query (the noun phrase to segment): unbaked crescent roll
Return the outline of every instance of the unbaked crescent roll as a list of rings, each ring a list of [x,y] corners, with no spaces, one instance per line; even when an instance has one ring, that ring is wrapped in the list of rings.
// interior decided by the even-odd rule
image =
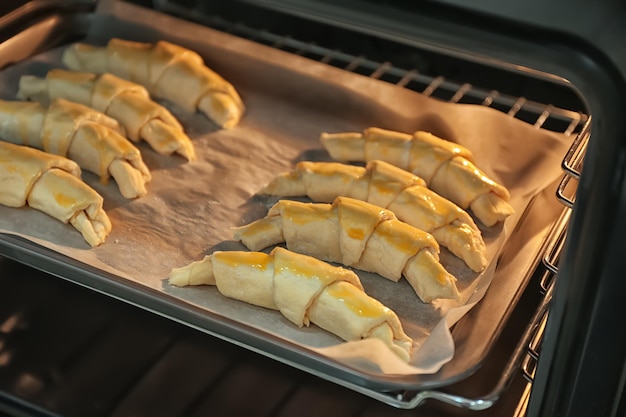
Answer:
[[[304,203],[295,201],[281,200],[272,207],[266,217],[246,225],[234,228],[234,238],[253,251],[284,242],[288,249],[327,261],[339,263],[366,271],[373,272],[396,282],[404,275],[422,301],[429,302],[441,298],[460,300],[460,295],[456,286],[456,278],[446,271],[439,261],[439,245],[432,235],[398,220],[392,212],[365,202],[345,197],[337,197],[333,203]]]
[[[69,223],[80,232],[85,240],[94,248],[104,242],[111,230],[111,222],[102,207],[104,198],[80,179],[81,169],[76,163],[61,156],[49,154],[33,148],[4,142],[0,143],[0,204],[17,208],[27,206],[43,212],[64,223]]]
[[[60,98],[85,105],[105,114],[118,121],[124,129],[127,137],[136,143],[143,138],[158,153],[168,155],[176,152],[191,161],[196,158],[193,144],[176,118],[164,107],[152,100],[147,90],[142,86],[107,73],[98,75],[93,73],[53,69],[43,78],[30,75],[25,75],[20,78],[17,98],[23,100],[35,100],[46,106],[52,100]]]
[[[474,272],[481,272],[485,267],[487,262],[485,256],[486,247],[480,231],[469,214],[455,204],[427,188],[424,181],[415,175],[385,162],[376,160],[368,162],[366,167],[355,166],[332,162],[314,162],[304,161],[297,163],[293,171],[280,174],[268,183],[259,193],[283,197],[307,196],[316,202],[332,202],[338,195],[365,201],[390,210],[402,221],[433,235],[441,245],[446,247],[454,254],[463,260]]]
[[[510,195],[506,188],[492,180],[474,164],[471,152],[460,145],[437,137],[427,132],[417,131],[413,135],[377,128],[368,128],[362,133],[323,133],[319,139],[332,158],[341,161],[359,161],[382,160],[409,171],[424,179],[430,188],[465,209],[470,209],[485,226],[493,226],[515,212],[509,203]]]
[[[127,198],[134,198],[147,194],[145,185],[151,178],[150,171],[144,163],[139,150],[121,134],[119,126],[116,121],[103,114],[85,106],[62,99],[55,99],[47,108],[36,102],[6,101],[0,99],[0,136],[3,140],[16,144],[31,146],[53,154],[64,156],[75,161],[84,169],[99,175],[102,182],[106,182],[110,177],[114,178],[122,195]]]
[[[240,96],[232,85],[205,65],[201,56],[195,52],[183,47],[164,41],[154,43],[142,43],[112,38],[105,47],[76,43],[65,50],[62,60],[67,67],[73,70],[101,73],[109,72],[125,79],[136,82],[144,86],[156,97],[169,100],[189,112],[201,111],[217,124],[225,128],[234,127],[243,115],[245,108]]]
[[[331,265],[311,257],[277,247],[271,253],[238,251],[226,252],[218,251],[184,267],[173,269],[169,276],[169,283],[176,286],[199,285],[216,285],[219,292],[224,296],[267,308],[278,310],[291,322],[301,327],[312,323],[347,341],[354,341],[367,338],[377,338],[383,341],[391,350],[405,361],[409,361],[412,339],[405,334],[399,319],[393,311],[365,293],[357,275],[352,271]]]

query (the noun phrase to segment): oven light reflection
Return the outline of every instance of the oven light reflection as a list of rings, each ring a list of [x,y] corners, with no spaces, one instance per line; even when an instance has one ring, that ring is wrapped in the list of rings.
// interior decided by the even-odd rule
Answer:
[[[22,373],[17,379],[15,386],[15,391],[18,395],[26,397],[30,397],[39,392],[43,388],[44,384],[42,380],[38,377],[30,373]]]
[[[11,361],[12,357],[11,351],[5,350],[4,343],[5,342],[1,341],[0,340],[0,367],[4,367],[9,365]]]
[[[7,340],[7,336],[14,332],[22,326],[24,321],[20,313],[15,313],[10,316],[4,320],[4,322],[0,323],[0,367],[6,367],[11,363],[13,356],[12,352],[8,349],[6,341]]]
[[[20,323],[21,319],[20,314],[16,313],[7,318],[0,326],[0,333],[4,333],[6,334],[10,333],[16,328],[17,328]]]

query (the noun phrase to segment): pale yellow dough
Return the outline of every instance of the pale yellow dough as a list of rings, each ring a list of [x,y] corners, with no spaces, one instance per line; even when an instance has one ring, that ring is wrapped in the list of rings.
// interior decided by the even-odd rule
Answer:
[[[4,142],[0,143],[0,204],[17,208],[27,206],[43,212],[64,223],[69,223],[82,234],[83,238],[93,247],[102,244],[112,229],[111,223],[103,208],[103,199],[98,193],[82,181],[80,177],[81,171],[79,166],[72,161],[63,157],[46,153],[33,148]]]
[[[362,201],[346,197],[337,197],[332,204],[324,203],[304,203],[295,201],[281,200],[272,207],[266,217],[246,225],[234,228],[234,238],[253,251],[284,242],[288,249],[327,261],[340,263],[359,269],[375,273],[396,282],[404,275],[422,301],[429,302],[439,298],[460,300],[460,294],[456,286],[456,278],[446,271],[439,261],[439,245],[432,235],[398,220],[391,211]]]
[[[322,133],[320,139],[323,146],[334,159],[341,161],[362,161],[381,160],[411,172],[424,179],[431,189],[465,209],[470,209],[481,222],[487,226],[492,226],[514,213],[514,208],[509,204],[510,195],[507,189],[490,178],[474,164],[472,153],[466,148],[460,145],[421,131],[409,134],[372,127],[364,130],[361,134],[357,132],[337,133]]]
[[[111,73],[120,77],[143,85],[156,97],[169,100],[189,112],[201,111],[218,125],[225,128],[232,128],[238,124],[245,110],[243,102],[234,87],[227,81],[205,65],[201,56],[195,52],[183,47],[164,41],[153,43],[136,42],[114,38],[103,47],[77,43],[66,49],[62,58],[64,65],[73,70],[100,73]]]
[[[169,283],[176,286],[199,285],[215,285],[224,296],[267,308],[278,310],[291,322],[301,327],[312,323],[347,341],[354,341],[369,338],[379,338],[397,355],[405,361],[410,360],[412,339],[405,334],[399,319],[393,311],[365,293],[357,275],[347,269],[333,266],[314,258],[277,247],[271,253],[235,251],[229,252],[218,251],[186,266],[173,269],[169,276]]]
[[[365,201],[390,210],[402,221],[433,235],[441,245],[446,247],[454,254],[462,259],[474,272],[480,272],[485,268],[487,261],[485,255],[486,249],[481,232],[469,214],[455,204],[426,187],[423,179],[383,161],[369,161],[366,167],[350,165],[334,162],[314,162],[304,161],[297,163],[294,170],[279,175],[270,181],[259,193],[264,194],[285,197],[307,196],[315,202],[332,202],[338,195]]]
[[[151,99],[148,91],[142,86],[107,73],[101,74],[53,69],[43,78],[30,75],[21,76],[19,83],[18,99],[38,101],[46,107],[51,100],[61,98],[88,106],[111,117],[120,123],[129,139],[135,142],[143,139],[157,152],[167,155],[177,153],[191,161],[197,159],[192,141],[186,134],[178,120],[164,107]]]
[[[143,161],[140,151],[120,133],[124,131],[115,120],[89,107],[62,99],[54,99],[47,108],[36,102],[12,101],[0,100],[0,138],[11,143],[31,146],[53,154],[64,156],[77,162],[81,168],[99,175],[101,182],[106,183],[110,177],[114,178],[122,195],[127,198],[136,198],[147,194],[146,184],[151,178],[150,171]]]

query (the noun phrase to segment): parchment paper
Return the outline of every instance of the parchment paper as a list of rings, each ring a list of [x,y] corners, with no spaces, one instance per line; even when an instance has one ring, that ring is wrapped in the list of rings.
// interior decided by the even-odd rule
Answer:
[[[163,103],[182,121],[196,148],[199,160],[189,164],[179,157],[158,155],[144,144],[138,145],[153,175],[147,196],[131,201],[122,198],[114,183],[100,184],[95,175],[85,172],[82,177],[105,197],[105,209],[113,222],[113,230],[106,243],[92,250],[74,229],[29,208],[15,209],[0,207],[0,232],[19,235],[82,262],[307,347],[364,370],[389,374],[434,373],[453,357],[455,347],[449,328],[481,299],[493,279],[511,279],[498,273],[497,262],[499,253],[533,197],[561,175],[560,162],[569,145],[568,137],[539,130],[497,111],[481,106],[444,103],[392,85],[351,73],[194,24],[120,2],[103,1],[86,42],[103,45],[111,36],[148,42],[164,39],[192,48],[204,56],[206,63],[236,86],[248,108],[240,125],[230,130],[220,130],[202,114],[187,114],[169,103]],[[416,340],[411,363],[403,363],[375,340],[346,343],[316,327],[298,329],[278,313],[222,297],[214,287],[175,288],[164,281],[172,267],[183,266],[215,250],[245,249],[232,239],[231,228],[263,217],[276,199],[254,195],[272,177],[293,167],[298,160],[328,160],[318,141],[321,132],[357,131],[373,126],[407,132],[425,130],[470,148],[482,170],[510,189],[515,214],[502,225],[482,230],[488,247],[489,268],[480,275],[474,274],[458,259],[442,248],[441,259],[445,267],[458,278],[463,302],[438,301],[430,305],[421,303],[403,279],[398,284],[358,270],[367,292],[394,310],[400,317],[406,332]],[[14,99],[20,74],[44,75],[51,67],[60,66],[61,48],[6,69],[0,75],[0,93],[4,99]]]

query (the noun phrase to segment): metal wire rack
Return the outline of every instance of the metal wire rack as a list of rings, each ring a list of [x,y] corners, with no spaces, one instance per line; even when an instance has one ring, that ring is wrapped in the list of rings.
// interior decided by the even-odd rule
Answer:
[[[465,82],[449,79],[443,76],[421,73],[417,69],[399,67],[388,61],[382,62],[363,56],[296,39],[290,35],[277,34],[265,29],[255,28],[241,22],[234,22],[217,15],[207,15],[197,11],[186,9],[166,0],[155,2],[162,11],[182,15],[187,19],[196,20],[207,26],[285,51],[349,71],[394,84],[420,93],[424,95],[454,103],[471,104],[480,104],[497,109],[533,125],[535,127],[563,133],[568,136],[579,133],[589,119],[588,115],[582,112],[574,111],[520,97],[508,95],[496,90],[485,88]]]

